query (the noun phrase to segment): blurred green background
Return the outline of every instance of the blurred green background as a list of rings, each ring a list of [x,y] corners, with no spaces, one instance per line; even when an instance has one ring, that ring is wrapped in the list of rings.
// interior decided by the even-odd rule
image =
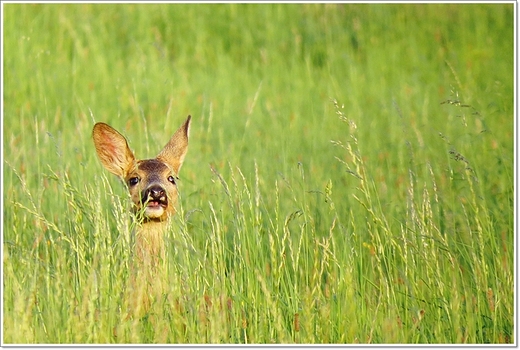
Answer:
[[[211,167],[231,184],[236,167],[261,191],[265,229],[280,209],[281,218],[299,208],[298,200],[275,192],[275,181],[298,182],[310,198],[315,193],[329,193],[343,226],[337,235],[336,256],[349,263],[351,248],[368,260],[377,239],[358,195],[369,192],[360,184],[354,166],[345,168],[357,156],[363,161],[362,168],[374,197],[369,198],[384,214],[390,228],[397,232],[405,226],[411,209],[409,200],[433,204],[433,220],[446,237],[454,237],[453,254],[461,254],[465,268],[472,270],[471,235],[451,236],[476,217],[490,224],[483,229],[490,251],[483,249],[480,263],[498,261],[506,276],[512,276],[513,237],[514,83],[514,4],[22,4],[3,4],[3,152],[4,248],[4,269],[29,273],[35,266],[18,259],[33,254],[39,235],[55,235],[37,224],[42,218],[74,233],[83,216],[70,217],[62,186],[53,182],[54,171],[80,194],[97,193],[106,173],[97,160],[91,138],[92,125],[99,120],[110,124],[127,137],[138,158],[153,158],[188,115],[193,115],[189,151],[180,176],[183,208],[208,213],[208,203],[220,203],[222,220],[234,218]],[[374,339],[359,335],[361,341],[479,342],[511,342],[512,279],[501,293],[503,312],[491,335],[475,334],[467,336],[433,334],[387,339],[383,328]],[[313,232],[327,234],[331,224],[329,205],[318,196],[312,204]],[[194,215],[190,223],[195,246],[203,247],[208,223]],[[372,265],[360,264],[357,292],[362,294],[363,276],[374,272]],[[14,301],[4,298],[4,314],[14,316]],[[353,154],[332,145],[331,140],[354,146]],[[354,140],[352,129],[338,119],[338,113],[356,124]],[[373,310],[367,307],[359,317],[370,323]],[[10,332],[12,324],[4,322],[10,342],[20,342]],[[121,195],[125,190],[108,174],[108,180]],[[17,292],[9,282],[3,295],[16,296]],[[353,341],[349,339],[330,337],[331,341]],[[498,284],[492,283],[488,286],[497,293]],[[109,200],[103,197],[100,202],[105,207]]]

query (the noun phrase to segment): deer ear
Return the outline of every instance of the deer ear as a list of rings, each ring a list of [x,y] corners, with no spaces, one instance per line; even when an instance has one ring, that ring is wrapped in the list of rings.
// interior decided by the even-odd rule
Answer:
[[[162,161],[166,163],[171,166],[173,170],[176,175],[178,174],[183,163],[188,147],[188,138],[191,120],[191,116],[188,117],[181,127],[177,130],[166,145],[158,155],[157,159]]]
[[[105,168],[112,173],[124,179],[128,173],[135,165],[135,157],[133,153],[130,149],[126,140],[120,133],[105,123],[96,123],[94,126],[92,135],[98,157]]]

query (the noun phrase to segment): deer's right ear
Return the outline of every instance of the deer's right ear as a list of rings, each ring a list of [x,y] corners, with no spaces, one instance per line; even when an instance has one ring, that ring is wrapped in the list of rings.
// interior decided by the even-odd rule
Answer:
[[[130,149],[126,140],[120,133],[105,123],[96,123],[94,126],[92,135],[98,157],[105,168],[112,173],[124,179],[128,173],[136,164],[135,156]]]

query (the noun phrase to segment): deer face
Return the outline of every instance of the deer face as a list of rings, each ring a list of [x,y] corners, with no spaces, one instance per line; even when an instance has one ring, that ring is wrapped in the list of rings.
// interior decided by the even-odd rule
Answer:
[[[144,223],[151,221],[163,221],[175,213],[175,206],[178,196],[176,180],[187,150],[189,129],[191,116],[185,122],[175,133],[155,159],[137,160],[130,149],[126,140],[121,134],[107,124],[97,123],[93,130],[93,138],[97,153],[105,168],[122,179],[127,184],[133,204],[133,211],[137,214],[142,216]]]
[[[128,174],[125,180],[129,190],[133,204],[133,209],[136,214],[142,213],[145,220],[164,221],[169,216],[174,214],[178,195],[176,182],[178,178],[171,168],[167,164],[155,159],[138,161],[136,169]]]

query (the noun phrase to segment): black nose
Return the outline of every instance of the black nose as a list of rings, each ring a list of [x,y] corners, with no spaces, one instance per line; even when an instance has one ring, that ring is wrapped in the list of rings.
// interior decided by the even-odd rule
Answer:
[[[153,201],[165,202],[166,200],[166,191],[160,186],[155,186],[148,188],[143,194],[143,203],[145,202],[149,199]]]
[[[154,199],[158,199],[164,196],[165,192],[163,188],[156,186],[158,187],[153,187],[149,189],[149,195]]]

